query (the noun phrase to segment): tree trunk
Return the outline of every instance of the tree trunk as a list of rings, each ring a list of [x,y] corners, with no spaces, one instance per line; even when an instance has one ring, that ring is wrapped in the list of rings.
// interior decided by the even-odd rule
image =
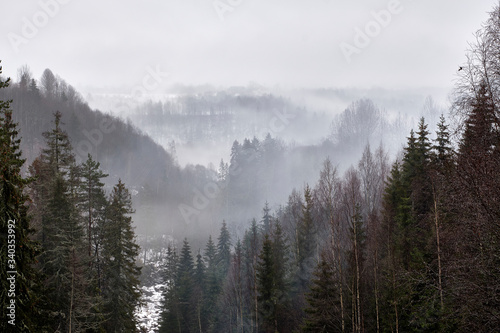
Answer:
[[[438,266],[438,285],[440,296],[440,301],[441,311],[443,310],[444,304],[443,298],[442,279],[441,255],[440,246],[439,225],[437,202],[435,191],[433,191],[434,197],[434,211],[435,217],[436,239],[437,250]]]
[[[74,289],[74,259],[75,261],[74,254],[74,248],[72,251],[73,263],[72,261],[72,269],[71,288],[70,304],[69,313],[69,327],[68,332],[71,333],[72,331],[72,315],[73,315],[72,311],[73,307]]]
[[[374,291],[375,297],[376,313],[376,317],[377,333],[381,332],[380,331],[380,326],[379,311],[378,292],[378,284],[377,265],[378,265],[377,260],[377,250],[375,250],[374,257]]]

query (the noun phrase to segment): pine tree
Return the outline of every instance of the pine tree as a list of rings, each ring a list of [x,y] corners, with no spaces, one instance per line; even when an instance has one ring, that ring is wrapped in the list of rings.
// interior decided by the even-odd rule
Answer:
[[[275,289],[274,294],[276,317],[276,330],[281,332],[291,330],[292,328],[291,324],[292,320],[290,313],[291,307],[290,299],[291,283],[289,274],[290,270],[288,256],[289,248],[283,231],[280,222],[276,221],[275,225],[272,231],[272,248],[273,258],[274,280],[273,284]]]
[[[188,332],[192,331],[195,324],[195,320],[196,318],[192,302],[192,299],[194,287],[194,268],[193,259],[191,253],[191,249],[187,239],[184,239],[183,246],[180,253],[179,262],[177,270],[177,279],[176,286],[179,304],[180,328],[181,332]]]
[[[351,219],[350,231],[351,241],[350,269],[351,273],[351,301],[352,307],[351,311],[352,315],[352,326],[354,332],[362,332],[364,325],[364,316],[362,310],[362,292],[361,290],[363,281],[361,279],[364,263],[364,250],[366,238],[365,229],[361,213],[361,209],[359,204],[355,204],[354,214]]]
[[[495,125],[496,121],[495,110],[496,107],[492,101],[486,83],[482,82],[479,88],[476,99],[472,103],[472,109],[465,123],[465,130],[460,145],[460,154],[469,156],[473,159],[483,159],[494,150],[492,149],[499,145],[498,132]]]
[[[41,298],[40,281],[33,266],[36,261],[36,257],[40,251],[38,244],[29,238],[33,232],[28,214],[26,204],[29,198],[22,192],[30,180],[21,177],[21,168],[25,161],[21,156],[17,126],[12,120],[12,112],[10,108],[11,101],[0,101],[0,230],[5,237],[0,246],[0,258],[3,266],[0,272],[1,288],[0,304],[2,308],[2,319],[0,323],[0,331],[5,332],[33,332],[41,329],[39,322],[41,311],[39,302]],[[10,79],[4,81],[0,79],[0,89],[7,87]],[[14,317],[11,313],[12,301],[14,301],[15,312]],[[15,281],[15,288],[11,288],[11,281]],[[6,273],[13,270],[17,273]]]
[[[104,190],[104,185],[100,180],[108,175],[99,170],[100,164],[92,159],[92,157],[89,153],[87,161],[82,164],[78,170],[81,174],[81,182],[77,183],[74,195],[80,215],[83,217],[83,224],[87,240],[86,249],[89,265],[85,272],[86,279],[88,284],[88,294],[92,299],[92,312],[94,317],[88,320],[98,323],[103,321],[102,311],[103,307],[102,290],[103,279],[102,272],[102,230],[106,217],[106,212],[107,202]]]
[[[297,246],[298,260],[297,265],[298,273],[297,280],[299,292],[303,293],[307,291],[307,286],[314,267],[314,263],[316,247],[316,231],[312,215],[313,203],[312,193],[310,188],[307,184],[304,191],[304,199],[305,203],[302,207],[302,217],[297,228],[298,229]]]
[[[205,287],[206,277],[205,270],[206,268],[199,250],[196,259],[196,265],[193,278],[194,283],[193,302],[195,306],[196,326],[195,324],[196,329],[193,331],[203,332],[207,330],[208,326],[208,318],[206,318],[204,309],[203,308],[203,302],[205,295]]]
[[[31,193],[33,194],[34,210],[38,220],[38,236],[44,251],[40,256],[40,268],[45,277],[44,287],[48,289],[47,296],[50,301],[48,321],[52,322],[52,329],[66,331],[96,328],[96,323],[92,314],[93,301],[88,294],[88,280],[86,275],[89,259],[84,253],[84,234],[82,220],[76,207],[77,199],[75,190],[79,183],[79,172],[74,163],[74,157],[68,135],[61,128],[61,114],[57,111],[54,115],[56,125],[51,131],[43,133],[46,140],[47,148],[43,149],[41,155],[32,165],[30,172],[38,178],[31,186]]]
[[[498,315],[498,293],[491,288],[492,285],[498,285],[500,261],[500,227],[498,222],[500,218],[500,176],[498,171],[500,164],[500,135],[498,113],[498,104],[494,103],[490,83],[483,81],[478,85],[475,98],[470,103],[462,138],[460,142],[457,157],[456,177],[450,203],[453,208],[454,223],[449,225],[447,231],[461,235],[454,239],[456,245],[448,247],[454,261],[448,268],[453,274],[452,291],[456,291],[453,307],[455,311],[461,315],[460,326],[469,331],[489,331],[498,326],[500,322]],[[494,13],[496,19],[499,12],[498,6]]]
[[[178,257],[175,248],[168,246],[167,253],[167,259],[163,281],[165,285],[163,294],[162,307],[159,324],[159,332],[161,333],[176,332],[181,333],[179,310],[179,303],[176,286],[178,262]]]
[[[220,283],[218,277],[216,261],[217,256],[217,252],[216,247],[210,235],[207,244],[205,248],[204,258],[206,265],[205,280],[204,287],[205,285],[203,304],[202,308],[203,316],[206,319],[208,327],[212,327],[214,323],[215,311],[215,305],[217,302],[218,297],[221,291]]]
[[[264,235],[265,234],[269,234],[271,232],[272,226],[272,217],[270,214],[270,210],[268,202],[266,200],[263,210],[263,216],[261,221]]]
[[[261,239],[256,220],[253,219],[249,230],[246,231],[243,241],[243,282],[245,291],[244,293],[246,313],[250,319],[251,332],[258,332],[259,313],[257,295],[258,297],[257,284],[257,270],[258,260],[261,244]]]
[[[310,292],[307,295],[308,306],[305,310],[306,315],[302,329],[303,332],[319,333],[336,332],[342,332],[341,317],[339,294],[336,287],[339,282],[335,277],[335,273],[332,268],[332,266],[328,261],[325,253],[322,253],[321,258],[313,274],[313,278],[311,282]]]
[[[272,241],[269,237],[269,235],[265,235],[262,250],[259,256],[260,261],[257,267],[257,279],[259,295],[258,297],[260,316],[262,322],[261,331],[268,333],[274,333],[277,329],[275,304],[274,299],[275,294],[274,283],[274,260],[272,250]]]
[[[289,274],[290,272],[288,261],[288,246],[280,224],[277,220],[272,235],[265,235],[256,270],[259,310],[260,314],[259,316],[261,323],[259,331],[270,332],[279,332],[292,330],[292,323],[295,318],[291,318],[290,287],[291,287]]]
[[[434,151],[433,161],[436,169],[441,170],[443,173],[447,168],[449,170],[453,152],[451,146],[450,136],[447,124],[443,114],[440,116],[440,120],[438,124],[438,129],[436,132],[436,138],[432,147]]]
[[[106,221],[103,227],[103,284],[104,312],[107,318],[103,326],[107,332],[130,332],[136,330],[137,324],[134,315],[134,311],[139,301],[140,296],[139,283],[140,268],[136,263],[136,258],[139,253],[139,247],[136,243],[130,214],[134,213],[132,206],[131,195],[120,179],[118,183],[114,188],[109,200],[109,206],[107,212]]]
[[[227,228],[227,225],[225,221],[223,221],[222,225],[218,239],[217,247],[216,262],[218,277],[220,280],[224,280],[227,274],[229,268],[231,257],[231,249],[230,251],[231,244],[231,240],[229,232]]]
[[[82,164],[81,168],[82,174],[82,181],[80,185],[80,196],[81,198],[80,207],[86,217],[87,223],[86,231],[88,240],[88,255],[94,259],[96,265],[98,264],[99,258],[99,231],[104,219],[105,209],[107,204],[102,182],[101,179],[109,176],[100,170],[100,163],[93,160],[92,156],[89,153],[87,161]]]

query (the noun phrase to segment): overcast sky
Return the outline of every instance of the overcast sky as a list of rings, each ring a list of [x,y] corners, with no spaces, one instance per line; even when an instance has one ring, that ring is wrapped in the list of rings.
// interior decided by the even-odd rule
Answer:
[[[244,85],[254,82],[270,87],[358,87],[409,88],[426,86],[451,87],[459,65],[465,61],[464,52],[474,33],[488,17],[488,13],[497,2],[493,0],[385,0],[381,1],[315,0],[124,0],[118,1],[42,0],[38,1],[3,1],[0,7],[0,55],[5,75],[16,77],[17,68],[26,63],[38,79],[46,67],[78,89],[88,91],[117,88],[129,89],[141,85],[145,78],[148,86],[159,89],[173,83],[194,84],[211,84],[223,86]],[[159,71],[160,86],[147,78],[151,71]],[[363,37],[358,31],[368,31],[371,36]]]

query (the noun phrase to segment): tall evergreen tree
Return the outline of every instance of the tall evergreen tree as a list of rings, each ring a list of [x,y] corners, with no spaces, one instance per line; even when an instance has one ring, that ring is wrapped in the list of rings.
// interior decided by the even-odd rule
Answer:
[[[250,319],[250,326],[251,332],[258,332],[259,313],[258,306],[257,273],[258,260],[261,244],[261,239],[256,220],[253,218],[250,228],[246,232],[243,241],[243,276],[245,307],[245,312],[247,312]]]
[[[434,151],[433,161],[436,168],[440,170],[448,169],[450,166],[453,151],[451,146],[450,135],[446,121],[444,115],[440,115],[440,120],[437,126],[439,128],[436,132],[436,138],[432,147]]]
[[[50,131],[43,133],[46,140],[47,148],[43,149],[41,155],[33,164],[30,170],[37,180],[30,186],[35,209],[33,211],[38,219],[38,236],[44,250],[40,257],[40,268],[46,279],[44,285],[48,290],[47,294],[52,306],[48,320],[52,320],[52,329],[66,331],[86,329],[93,329],[96,325],[92,313],[93,302],[88,293],[88,282],[85,269],[88,265],[89,259],[84,253],[84,234],[81,216],[76,206],[77,199],[75,190],[79,183],[79,173],[75,164],[70,141],[68,135],[61,127],[61,113],[57,111],[54,115],[54,128]]]
[[[175,248],[168,246],[167,251],[167,257],[164,277],[162,278],[165,285],[163,294],[162,307],[159,323],[159,332],[161,333],[176,332],[181,333],[179,310],[179,303],[176,286],[178,262],[178,257]]]
[[[207,322],[208,327],[212,327],[214,322],[215,312],[215,305],[217,304],[217,300],[221,290],[221,286],[218,277],[216,260],[217,258],[217,249],[210,235],[205,248],[204,259],[206,264],[204,297],[202,310],[204,319],[205,317]]]
[[[100,170],[100,163],[94,160],[89,153],[87,161],[82,164],[81,171],[82,181],[80,185],[80,207],[86,219],[86,230],[88,241],[88,255],[94,259],[96,265],[98,264],[100,247],[99,249],[99,232],[105,217],[105,210],[107,203],[103,187],[104,187],[104,183],[102,183],[101,179],[109,176]]]
[[[271,333],[275,332],[277,328],[275,302],[274,273],[274,260],[272,250],[272,241],[269,237],[269,235],[265,235],[262,250],[259,256],[260,261],[257,270],[257,278],[259,294],[258,299],[259,303],[260,317],[262,322],[261,331],[267,333]]]
[[[311,281],[310,291],[307,296],[308,307],[305,309],[306,315],[302,329],[303,332],[319,333],[336,332],[342,331],[341,319],[340,301],[338,296],[339,294],[337,289],[338,281],[335,277],[335,273],[332,268],[332,265],[328,261],[325,253],[322,253],[321,258],[313,274],[313,278]]]
[[[184,239],[182,248],[180,253],[179,262],[177,270],[177,279],[176,286],[179,303],[180,326],[181,332],[191,332],[196,326],[196,321],[195,310],[192,303],[192,299],[194,290],[194,264],[190,246],[188,240]]]
[[[226,276],[229,268],[231,257],[231,238],[225,221],[223,221],[222,225],[218,239],[217,247],[216,262],[218,273],[219,279],[223,280]]]
[[[311,275],[315,265],[314,265],[316,246],[316,232],[312,214],[313,206],[313,201],[312,192],[309,186],[307,184],[304,191],[304,200],[305,202],[302,207],[302,217],[297,228],[298,235],[297,240],[297,256],[298,260],[297,265],[297,280],[299,293],[303,293],[307,291],[307,286]]]
[[[140,294],[139,285],[140,268],[136,263],[136,258],[139,253],[139,247],[136,243],[130,214],[134,213],[132,206],[131,196],[123,183],[119,181],[115,186],[109,200],[109,206],[107,212],[106,221],[103,227],[103,286],[104,308],[106,319],[104,326],[107,332],[128,332],[135,331],[137,327],[134,311],[139,301]]]
[[[33,266],[40,250],[38,244],[29,238],[33,231],[27,211],[28,198],[23,192],[25,187],[30,180],[21,177],[21,168],[25,161],[21,156],[17,126],[12,120],[12,112],[10,108],[11,101],[0,101],[0,231],[5,238],[0,245],[0,258],[3,266],[0,272],[1,289],[0,296],[0,305],[2,309],[2,319],[0,323],[0,331],[5,332],[33,332],[41,329],[39,322],[41,311],[39,302],[41,297],[40,290],[40,281]],[[0,89],[7,87],[10,79],[4,81],[0,79]],[[11,281],[15,281],[15,287],[11,288]],[[17,273],[7,273],[9,271]]]
[[[263,216],[261,221],[264,235],[265,234],[267,234],[271,233],[272,223],[272,217],[270,214],[270,210],[268,202],[266,200],[263,210]]]
[[[277,331],[289,331],[293,328],[292,324],[293,318],[291,318],[290,312],[291,308],[290,297],[291,286],[289,260],[288,254],[289,250],[288,244],[281,226],[280,222],[276,220],[272,233],[272,244],[274,279],[273,285],[275,290],[274,294],[276,317],[276,327]]]
[[[199,250],[196,259],[196,264],[193,278],[194,284],[193,299],[193,303],[195,307],[195,325],[196,329],[193,331],[203,332],[207,330],[208,326],[208,319],[205,314],[203,306],[203,302],[205,295],[205,289],[206,276],[205,272],[206,268],[200,251]]]

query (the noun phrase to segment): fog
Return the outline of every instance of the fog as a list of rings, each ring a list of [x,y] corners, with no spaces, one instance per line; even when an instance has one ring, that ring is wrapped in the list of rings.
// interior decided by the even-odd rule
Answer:
[[[366,144],[376,147],[382,144],[393,159],[402,148],[408,132],[425,115],[432,134],[439,114],[446,114],[449,106],[448,96],[460,65],[465,62],[464,51],[493,3],[489,1],[374,1],[348,2],[321,0],[309,1],[188,1],[180,2],[134,1],[110,2],[46,0],[35,3],[9,2],[2,10],[3,33],[0,42],[4,75],[17,78],[17,68],[27,64],[36,78],[48,67],[61,79],[76,88],[90,107],[119,118],[143,136],[148,136],[168,153],[167,170],[146,164],[138,177],[129,166],[127,173],[138,198],[144,195],[144,188],[160,186],[153,177],[180,177],[174,182],[185,190],[171,202],[156,202],[153,209],[148,200],[140,199],[136,223],[143,232],[170,232],[183,222],[177,205],[191,201],[194,181],[187,179],[193,171],[202,187],[220,177],[220,162],[230,164],[234,161],[234,142],[244,146],[245,140],[263,145],[268,134],[280,153],[266,179],[275,183],[271,189],[258,188],[247,208],[238,206],[239,216],[234,216],[214,208],[214,215],[199,218],[197,223],[208,225],[211,232],[225,218],[236,229],[258,215],[266,200],[274,209],[284,204],[292,190],[317,181],[323,160],[329,156],[342,172],[358,161]],[[376,122],[367,134],[349,122],[346,109],[355,110],[357,101],[369,101]],[[248,170],[268,168],[266,157]],[[364,106],[353,119],[362,123]],[[114,179],[120,177],[118,170],[108,170]],[[121,162],[106,163],[110,167]],[[203,238],[207,230],[201,228]]]
[[[252,81],[267,87],[301,88],[344,87],[450,87],[458,66],[464,62],[463,51],[494,2],[490,0],[470,1],[362,1],[352,2],[336,0],[292,1],[235,1],[231,2],[191,0],[182,2],[138,1],[127,0],[118,2],[44,0],[37,2],[9,2],[2,5],[2,30],[0,44],[6,76],[15,77],[17,68],[26,63],[38,74],[48,67],[62,75],[82,92],[120,90],[127,93],[141,83],[151,67],[165,74],[154,92],[162,92],[173,84],[212,84],[218,86],[246,85]],[[355,42],[359,31],[369,29],[373,24],[373,37]],[[375,13],[390,10],[390,15],[376,27]],[[359,49],[348,58],[341,47],[343,42]],[[221,3],[225,4],[224,10],[218,9]]]
[[[469,197],[470,212],[458,206],[448,212],[444,207],[457,205],[465,195],[454,193],[469,177],[450,178],[455,167],[469,159],[455,159],[460,153],[474,161],[475,146],[467,146],[468,151],[457,149],[467,112],[499,111],[490,105],[486,83],[498,86],[498,13],[489,21],[497,24],[480,38],[489,38],[488,52],[465,53],[475,47],[476,34],[498,0],[457,1],[401,0],[351,1],[329,0],[270,0],[101,1],[41,0],[3,3],[0,14],[0,58],[2,67],[0,90],[0,105],[2,127],[8,120],[8,107],[20,131],[22,158],[3,148],[11,135],[2,135],[2,150],[26,180],[26,203],[36,239],[46,248],[59,243],[44,244],[46,230],[62,233],[70,222],[88,238],[88,257],[98,265],[115,264],[115,236],[127,230],[134,302],[138,300],[137,288],[153,288],[142,294],[142,302],[162,308],[164,319],[188,304],[191,326],[200,331],[279,331],[276,316],[273,327],[258,326],[267,321],[264,305],[278,307],[276,295],[288,295],[295,303],[284,324],[298,330],[305,315],[313,269],[320,260],[332,266],[318,280],[338,274],[339,280],[326,286],[340,286],[342,331],[344,327],[344,293],[352,292],[352,298],[353,332],[363,330],[361,309],[376,308],[377,331],[379,327],[378,281],[386,296],[396,294],[394,270],[391,285],[383,285],[395,256],[424,258],[437,239],[438,270],[431,254],[421,277],[439,271],[439,288],[433,283],[409,289],[431,300],[405,312],[419,313],[437,303],[436,289],[440,291],[441,306],[435,318],[455,312],[444,308],[438,223],[443,225],[445,238],[456,231],[448,222],[487,214],[475,213],[474,194]],[[143,331],[153,332],[158,326],[160,310],[143,311],[134,303],[126,318],[138,317]],[[372,265],[369,250],[373,253],[375,306],[360,306],[360,289],[364,297],[373,284],[358,285],[372,273],[358,264]],[[261,304],[266,284],[276,286],[280,268],[285,292],[280,291]],[[403,238],[422,247],[421,253],[400,244],[402,256],[396,248]],[[72,275],[70,313],[61,312],[61,323],[68,319],[71,332],[73,297]],[[170,293],[185,281],[191,296]],[[401,282],[421,281],[419,276],[400,275]],[[381,299],[380,304],[394,304],[397,331],[397,300]],[[489,162],[487,170],[496,170],[498,159]],[[486,178],[484,188],[499,188]],[[248,292],[242,302],[242,278]],[[266,274],[266,254],[273,263]],[[481,56],[492,58],[483,69]],[[459,114],[451,114],[460,97]],[[14,177],[25,194],[16,168]],[[387,249],[387,257],[378,259],[383,247]],[[99,250],[109,257],[101,264]],[[210,251],[209,236],[218,246]],[[448,179],[458,182],[448,190]],[[486,140],[485,151],[495,149]],[[489,123],[479,129],[497,128]],[[486,202],[499,202],[494,195]],[[470,120],[488,122],[487,117]]]

